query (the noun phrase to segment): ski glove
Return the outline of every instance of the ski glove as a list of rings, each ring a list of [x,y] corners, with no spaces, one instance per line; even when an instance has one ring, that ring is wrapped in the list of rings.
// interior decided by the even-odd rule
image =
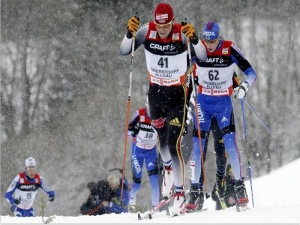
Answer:
[[[14,204],[16,205],[20,204],[20,199],[14,199]]]
[[[195,45],[197,44],[199,40],[195,33],[195,31],[194,27],[190,24],[183,22],[181,24],[182,26],[181,30],[186,36],[190,38],[191,43]]]
[[[54,201],[55,197],[53,196],[49,196],[48,202],[49,201],[50,202]]]
[[[248,91],[250,86],[248,82],[245,82],[241,83],[238,87],[234,88],[235,96],[235,98],[242,99],[246,96],[246,94]]]
[[[129,19],[127,28],[128,32],[136,32],[138,30],[139,24],[139,18],[137,17],[133,17]]]

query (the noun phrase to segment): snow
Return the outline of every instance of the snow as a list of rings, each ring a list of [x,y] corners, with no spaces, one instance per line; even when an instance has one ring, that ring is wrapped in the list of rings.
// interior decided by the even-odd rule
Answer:
[[[172,218],[167,216],[165,212],[161,212],[154,215],[152,220],[147,220],[139,221],[136,214],[131,213],[118,215],[114,214],[110,214],[98,216],[86,216],[70,217],[56,216],[50,224],[76,224],[117,223],[171,223],[197,223],[201,224],[206,223],[296,223],[300,223],[300,173],[300,158],[282,167],[271,173],[257,178],[252,181],[254,203],[254,209],[252,206],[252,197],[249,179],[246,183],[247,190],[250,202],[249,204],[250,210],[240,212],[236,212],[235,207],[220,211],[214,211],[215,204],[210,198],[205,201],[204,208],[208,208],[206,211],[194,213]],[[1,224],[42,224],[42,217],[28,218],[19,218],[7,216],[1,216]]]

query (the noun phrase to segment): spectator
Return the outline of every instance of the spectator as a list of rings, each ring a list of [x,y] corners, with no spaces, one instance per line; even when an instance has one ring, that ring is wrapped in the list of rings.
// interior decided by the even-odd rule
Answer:
[[[110,201],[104,200],[101,203],[107,212],[108,213],[115,213],[119,214],[120,213],[124,213],[128,212],[129,197],[128,184],[127,180],[124,181],[123,193],[122,200],[121,197],[121,183],[122,183],[120,178],[114,174],[113,174],[108,177],[108,182],[111,189],[110,197]]]
[[[82,204],[80,208],[80,212],[84,215],[99,215],[106,214],[107,210],[105,209],[101,203],[103,201],[110,201],[110,196],[111,190],[109,184],[107,180],[102,180],[97,183],[93,181],[89,182],[87,186],[90,192],[90,194],[86,202]]]

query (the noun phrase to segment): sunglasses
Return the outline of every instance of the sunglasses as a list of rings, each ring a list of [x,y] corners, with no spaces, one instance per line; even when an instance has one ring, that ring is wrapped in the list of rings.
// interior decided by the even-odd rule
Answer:
[[[166,29],[170,27],[172,23],[172,21],[168,22],[170,23],[164,24],[157,24],[155,23],[156,28],[162,29],[162,28]]]

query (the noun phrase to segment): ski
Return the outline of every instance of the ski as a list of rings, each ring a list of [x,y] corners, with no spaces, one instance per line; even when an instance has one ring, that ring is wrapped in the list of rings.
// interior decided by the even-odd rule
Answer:
[[[203,212],[207,210],[208,210],[208,208],[196,209],[198,208],[194,209],[187,209],[186,207],[186,213],[192,213]]]
[[[161,200],[158,204],[147,212],[145,212],[147,213],[143,216],[142,217],[140,213],[138,213],[138,219],[141,220],[148,219],[152,219],[153,214],[157,212],[158,211],[159,211],[164,207],[168,205],[174,198],[174,196],[172,195],[168,198],[166,197]],[[169,211],[167,209],[167,215]]]

